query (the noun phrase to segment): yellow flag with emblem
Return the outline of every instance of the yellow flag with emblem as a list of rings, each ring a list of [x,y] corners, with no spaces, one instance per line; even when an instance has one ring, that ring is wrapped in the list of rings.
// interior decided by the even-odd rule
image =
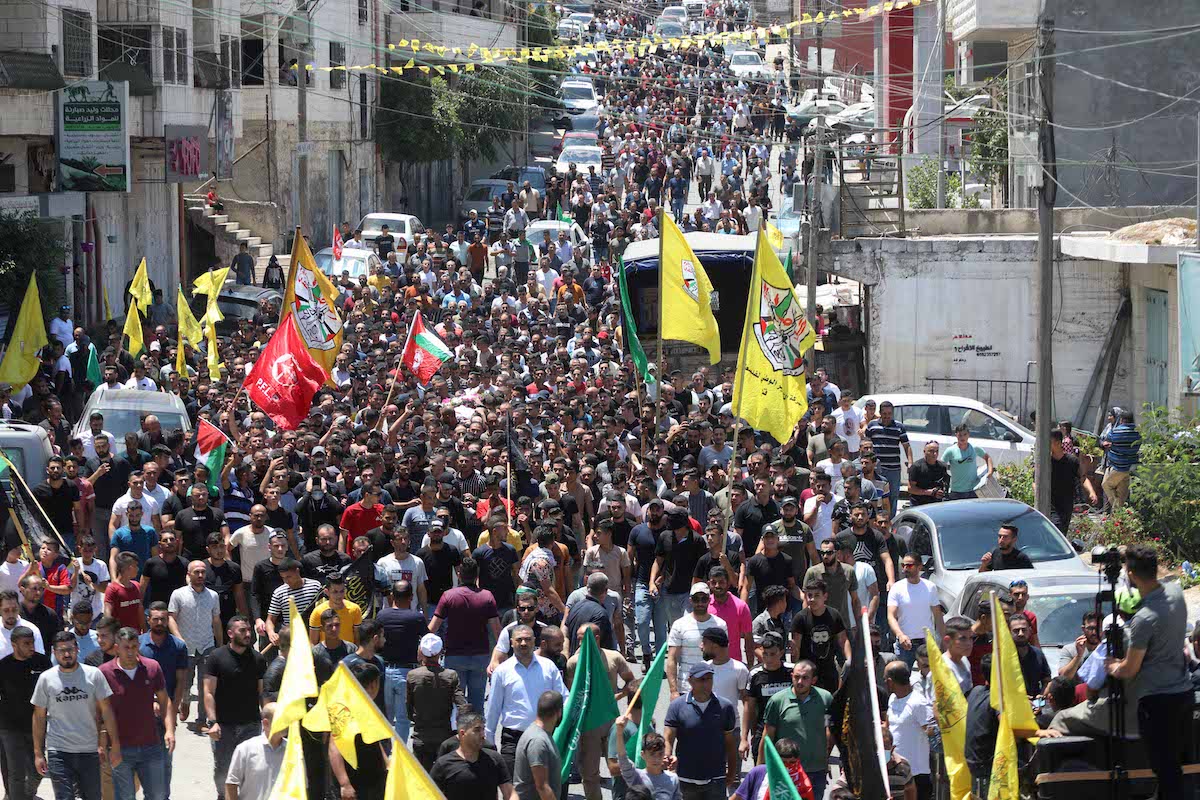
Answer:
[[[1015,644],[1000,602],[996,594],[992,592],[993,616],[993,648],[990,681],[990,705],[1003,717],[1007,717],[1014,735],[1020,737],[1030,737],[1035,735],[1038,728],[1028,696]]]
[[[384,800],[438,800],[445,797],[419,762],[403,743],[398,742],[393,745],[392,758],[385,787]]]
[[[38,351],[48,343],[45,321],[43,316],[36,274],[32,274],[14,326],[8,347],[0,364],[0,382],[11,383],[14,391],[22,390],[36,374],[40,365]]]
[[[764,222],[764,228],[766,232],[768,241],[774,250],[782,250],[784,242],[784,236],[781,230],[769,222]]]
[[[327,373],[331,373],[343,339],[343,322],[336,308],[337,289],[319,268],[305,239],[297,228],[280,317],[280,323],[289,313],[295,316],[298,330],[312,357]]]
[[[393,736],[392,728],[383,716],[375,702],[368,696],[343,662],[339,664],[334,674],[322,687],[316,703],[303,719],[303,726],[313,732],[329,732],[341,755],[350,766],[357,769],[358,764],[354,737],[360,736],[365,744],[371,744]]]
[[[295,652],[289,652],[279,689],[275,714],[270,731],[273,736],[304,717],[307,711],[307,699],[318,695],[318,686],[311,649],[307,647],[298,647]],[[288,598],[290,629],[294,631],[305,631],[307,627],[297,608],[294,599]]]
[[[153,299],[148,276],[146,259],[143,257],[130,285],[129,294],[138,304],[140,310],[144,312],[150,305]]]
[[[202,324],[220,322],[225,318],[218,306],[218,297],[230,271],[229,267],[208,271],[196,278],[193,284],[193,296],[200,294],[207,295],[206,313],[198,320]]]
[[[135,358],[144,348],[142,325],[138,310],[138,302],[131,302],[128,311],[122,332],[129,338],[128,350]]]
[[[204,339],[204,334],[199,323],[192,312],[183,293],[183,289],[181,285],[178,289],[177,298],[178,338],[177,344],[176,371],[182,377],[186,377],[185,342],[197,348]]]
[[[926,643],[934,692],[932,700],[938,726],[941,736],[947,775],[950,786],[949,800],[968,800],[971,793],[971,777],[965,758],[965,735],[967,704],[961,687],[943,657],[933,633],[926,628]]]
[[[1020,800],[1019,779],[1019,767],[1015,735],[1008,717],[1003,712],[999,716],[999,727],[991,770],[991,775],[987,800]]]
[[[223,363],[220,360],[219,347],[214,324],[211,323],[207,325],[207,364],[210,380],[215,381],[219,381],[221,377],[220,369]]]
[[[660,335],[663,339],[687,341],[707,349],[712,364],[719,363],[721,356],[720,333],[710,302],[713,287],[700,261],[694,254],[677,225],[666,213],[660,213]]]
[[[788,441],[796,424],[808,409],[804,356],[815,340],[815,334],[805,315],[804,308],[764,231],[759,231],[732,400],[733,414],[755,428],[769,432],[780,442]]]

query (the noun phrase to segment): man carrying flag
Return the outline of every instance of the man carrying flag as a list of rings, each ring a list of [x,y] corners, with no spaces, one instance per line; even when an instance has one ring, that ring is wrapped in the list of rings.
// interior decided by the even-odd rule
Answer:
[[[666,214],[659,212],[661,225],[659,271],[660,324],[659,335],[659,362],[662,362],[662,341],[668,339],[690,342],[708,350],[711,364],[719,363],[721,356],[720,332],[711,305],[712,286],[701,262],[694,254],[677,225]]]
[[[815,340],[815,335],[804,314],[804,309],[765,234],[760,231],[756,248],[732,401],[733,416],[744,420],[752,427],[769,432],[779,441],[787,441],[808,407],[804,355]]]
[[[584,735],[599,728],[606,731],[619,712],[608,675],[608,666],[595,639],[594,630],[589,628],[584,634],[581,648],[577,654],[570,694],[565,703],[562,720],[554,734],[554,742],[562,758],[562,783],[567,783],[571,768]]]
[[[306,240],[297,227],[281,313],[280,326],[289,316],[295,319],[296,328],[311,358],[321,366],[327,376],[332,370],[343,339],[343,322],[336,308],[337,289],[319,268]]]
[[[227,457],[230,440],[221,430],[206,419],[199,418],[195,436],[196,444],[194,455],[197,464],[204,464],[211,476],[220,476]]]
[[[294,430],[308,414],[313,397],[328,375],[311,357],[299,335],[293,318],[286,317],[263,351],[243,384],[250,398],[283,430]]]
[[[964,752],[966,732],[967,703],[961,687],[939,649],[935,636],[930,630],[926,628],[926,643],[934,692],[932,700],[935,718],[941,737],[946,776],[949,783],[949,800],[963,800],[969,796],[971,789],[970,772],[965,760]]]
[[[453,353],[439,337],[425,326],[422,316],[418,313],[413,319],[402,355],[401,363],[417,378],[420,384],[426,385],[443,364],[453,357]]]

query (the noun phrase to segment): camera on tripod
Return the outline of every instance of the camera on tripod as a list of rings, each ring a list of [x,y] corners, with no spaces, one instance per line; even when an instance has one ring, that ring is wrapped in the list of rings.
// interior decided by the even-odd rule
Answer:
[[[1091,552],[1092,563],[1101,567],[1107,581],[1114,586],[1119,578],[1124,561],[1123,553],[1114,545],[1107,546],[1097,546]]]

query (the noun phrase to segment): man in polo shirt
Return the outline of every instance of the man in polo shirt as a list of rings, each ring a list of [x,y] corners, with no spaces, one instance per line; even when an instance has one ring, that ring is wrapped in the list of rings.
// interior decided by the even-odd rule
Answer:
[[[286,749],[283,730],[271,737],[270,730],[276,708],[276,703],[267,703],[260,711],[262,733],[239,744],[233,753],[226,778],[226,799],[231,800],[268,800],[281,769]]]
[[[894,497],[898,497],[902,464],[901,455],[902,449],[909,465],[913,464],[913,459],[906,428],[894,419],[894,405],[889,401],[883,401],[879,408],[879,418],[871,421],[865,432],[866,437],[871,441],[878,461],[878,470],[894,490]],[[893,519],[897,510],[897,503],[893,501],[890,505],[890,512]]]
[[[832,702],[832,694],[816,686],[817,669],[813,662],[805,660],[797,663],[792,669],[792,688],[775,694],[768,703],[764,715],[764,738],[769,737],[774,741],[786,738],[795,741],[800,747],[801,763],[812,784],[815,797],[824,797],[827,780],[829,743],[827,720]],[[759,761],[763,760],[763,750],[760,744]]]
[[[100,672],[108,682],[112,694],[109,701],[117,724],[122,753],[122,760],[111,768],[116,800],[136,800],[135,774],[147,800],[155,800],[164,796],[164,742],[166,752],[173,752],[175,743],[175,715],[173,702],[166,691],[162,670],[155,660],[141,656],[138,631],[125,626],[117,632],[117,657],[100,666]],[[165,726],[165,734],[160,738],[157,726],[156,701]]]
[[[677,775],[684,800],[726,800],[728,787],[736,785],[739,769],[736,734],[737,724],[733,705],[713,693],[714,668],[710,663],[701,661],[692,665],[687,674],[691,689],[671,702],[664,718],[664,734],[667,759],[675,754]]]

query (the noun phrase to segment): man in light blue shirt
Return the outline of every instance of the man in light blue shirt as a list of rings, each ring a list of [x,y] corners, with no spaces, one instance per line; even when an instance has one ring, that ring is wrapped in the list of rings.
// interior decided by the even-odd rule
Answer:
[[[977,460],[982,459],[987,467],[987,473],[984,479],[990,478],[994,470],[990,456],[983,450],[969,443],[969,429],[966,423],[961,423],[955,428],[956,444],[946,449],[941,455],[941,459],[948,467],[950,474],[949,500],[977,498],[975,488],[980,482],[976,465]]]
[[[535,641],[533,630],[529,626],[519,625],[509,633],[513,656],[500,664],[491,675],[492,685],[485,712],[485,738],[493,742],[510,770],[515,766],[517,745],[523,732],[533,724],[537,717],[538,699],[544,691],[556,691],[565,696],[567,691],[559,669],[548,659],[534,653]]]

